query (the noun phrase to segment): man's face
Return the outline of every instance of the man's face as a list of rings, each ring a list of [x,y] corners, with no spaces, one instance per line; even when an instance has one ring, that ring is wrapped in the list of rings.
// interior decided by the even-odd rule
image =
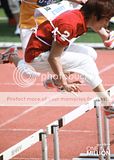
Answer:
[[[91,27],[95,32],[97,32],[102,28],[107,28],[109,24],[109,19],[107,18],[103,18],[99,20],[98,21],[94,15],[93,20]]]

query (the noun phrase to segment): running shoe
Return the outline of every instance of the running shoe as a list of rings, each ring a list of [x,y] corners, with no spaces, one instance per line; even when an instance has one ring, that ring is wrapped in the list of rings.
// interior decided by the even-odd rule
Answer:
[[[65,92],[66,91],[62,85],[56,80],[54,80],[54,79],[50,77],[50,78],[44,81],[43,83],[45,88],[49,89],[53,89],[56,88],[57,90],[57,91],[61,92]],[[81,82],[79,81],[77,81],[73,83],[77,84],[81,84]],[[77,92],[81,92],[80,88],[77,86]]]
[[[18,24],[16,27],[16,29],[14,33],[15,35],[20,36],[20,29]]]
[[[45,88],[48,89],[55,89],[56,87],[57,91],[63,91],[63,89],[64,91],[63,86],[59,85],[61,84],[59,83],[52,78],[51,77],[49,78],[43,82]]]
[[[0,53],[0,64],[2,64],[9,63],[9,59],[11,55],[17,55],[18,51],[16,46],[12,45],[14,46],[12,46],[4,51],[3,53]]]
[[[104,107],[104,112],[108,119],[109,118],[114,118],[114,101],[111,106],[108,106]]]

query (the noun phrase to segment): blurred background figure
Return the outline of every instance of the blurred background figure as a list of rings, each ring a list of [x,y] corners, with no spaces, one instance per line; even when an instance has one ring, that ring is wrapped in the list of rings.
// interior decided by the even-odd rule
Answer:
[[[20,11],[19,1],[17,0],[8,0],[9,7],[15,19],[16,23],[16,29],[14,33],[16,35],[20,35],[19,21]]]
[[[12,26],[16,25],[16,21],[9,7],[8,1],[6,0],[0,0],[1,7],[2,7],[8,19],[8,23],[11,27]]]
[[[25,52],[26,46],[31,35],[33,31],[32,32],[32,28],[36,27],[36,25],[34,17],[34,13],[35,9],[39,7],[37,3],[37,0],[30,0],[32,1],[27,0],[23,0],[21,1],[20,10],[20,22],[19,20],[20,24],[19,22],[20,30],[20,36],[22,44],[23,53]],[[44,18],[43,17],[39,17],[39,21],[41,21],[41,24],[44,20]]]
[[[1,2],[1,6],[4,10],[5,13],[8,18],[8,23],[11,27],[12,26],[16,25],[16,28],[14,32],[15,35],[20,35],[19,23],[20,9],[20,5],[18,0],[0,0]]]

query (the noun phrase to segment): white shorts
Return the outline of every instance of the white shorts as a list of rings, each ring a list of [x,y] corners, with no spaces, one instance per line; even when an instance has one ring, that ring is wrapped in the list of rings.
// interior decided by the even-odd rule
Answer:
[[[81,74],[84,78],[85,76],[85,80],[93,89],[96,88],[100,83],[101,85],[102,81],[99,75],[99,74],[95,61],[95,59],[91,56],[89,55],[94,55],[95,57],[96,53],[95,50],[89,47],[83,46],[83,47],[75,44],[76,45],[71,46],[65,51],[61,57],[61,62],[64,72],[64,73],[68,73],[72,72]],[[31,63],[28,63],[38,72],[43,73],[50,72],[48,73],[53,73],[53,72],[48,61],[49,52],[44,52],[39,56],[34,59]],[[91,52],[91,54],[85,53],[89,51]],[[75,49],[75,50],[72,51],[73,46]],[[81,47],[81,50],[78,51],[78,49]],[[76,49],[77,48],[77,51]]]
[[[22,29],[21,27],[20,32],[20,36],[22,44],[22,49],[24,54],[25,52],[25,48],[26,50],[27,45],[32,33],[33,33],[32,29]]]
[[[84,76],[85,77],[85,81],[93,88],[96,88],[102,81],[99,76],[98,70],[96,65],[95,62],[97,55],[96,51],[92,48],[88,46],[81,45],[79,44],[73,43],[73,44],[69,46],[65,52],[63,54],[61,58],[61,62],[65,73],[72,72],[78,73]],[[30,65],[38,72],[44,73],[48,72],[53,73],[51,68],[49,64],[47,58],[48,60],[49,52],[44,52],[46,53],[43,53],[39,56],[34,59]],[[30,29],[21,29],[21,38],[23,51],[24,53],[29,40],[32,33],[32,30]],[[22,65],[25,65],[25,61],[24,64]]]
[[[20,10],[19,1],[17,0],[8,0],[9,7],[14,15],[15,14],[16,14],[20,12]]]

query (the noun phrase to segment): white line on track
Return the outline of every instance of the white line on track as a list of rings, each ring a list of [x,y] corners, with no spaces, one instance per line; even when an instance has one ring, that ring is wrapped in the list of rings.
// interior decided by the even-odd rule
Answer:
[[[108,66],[102,69],[101,69],[99,73],[101,74],[113,68],[114,66],[114,64],[112,64]]]
[[[18,158],[14,158],[11,160],[43,160],[40,158],[20,158],[16,157]],[[50,160],[52,160],[51,158]]]
[[[39,107],[40,107],[47,103],[52,99],[57,97],[58,96],[55,96],[51,97],[51,98],[39,103],[35,106],[33,106],[30,108],[26,110],[14,117],[1,124],[0,123],[0,128],[1,128],[6,125],[18,119],[23,116],[36,109]]]
[[[17,84],[15,83],[9,82],[5,82],[7,83],[0,83],[1,86],[17,86]],[[35,83],[34,86],[43,86],[43,84],[41,83]]]
[[[20,158],[16,157],[18,158],[14,158],[11,160],[42,160],[42,158],[26,158],[28,157],[24,158]],[[70,160],[72,159],[65,158],[61,158],[61,160]],[[52,158],[48,158],[48,160],[54,160]]]
[[[21,128],[17,129],[11,128],[2,128],[1,127],[0,132],[7,132],[5,131],[12,132],[35,132],[39,129],[25,129]]]
[[[96,134],[95,131],[87,130],[68,130],[60,129],[59,132],[74,133],[89,133]]]
[[[41,103],[45,103],[44,104],[48,102],[49,100],[49,99],[46,101],[42,102],[37,105],[38,106],[33,106],[30,108],[26,110],[14,117],[1,124],[0,123],[0,128],[4,127],[5,125],[9,124],[18,119],[32,111],[36,109],[41,106],[43,106],[43,104]],[[113,68],[114,66],[114,64],[110,64],[112,65],[107,65],[109,66],[103,68],[98,72],[101,74]],[[52,98],[54,98],[53,96]]]
[[[20,129],[22,128],[18,129],[6,128],[7,129],[4,128],[2,129],[0,129],[0,132],[7,132],[5,131],[10,132],[35,132],[38,130],[36,129],[22,129],[24,128]],[[59,132],[73,133],[94,133],[95,135],[95,132],[90,130],[72,130],[74,129],[70,130],[64,129],[60,129]]]

